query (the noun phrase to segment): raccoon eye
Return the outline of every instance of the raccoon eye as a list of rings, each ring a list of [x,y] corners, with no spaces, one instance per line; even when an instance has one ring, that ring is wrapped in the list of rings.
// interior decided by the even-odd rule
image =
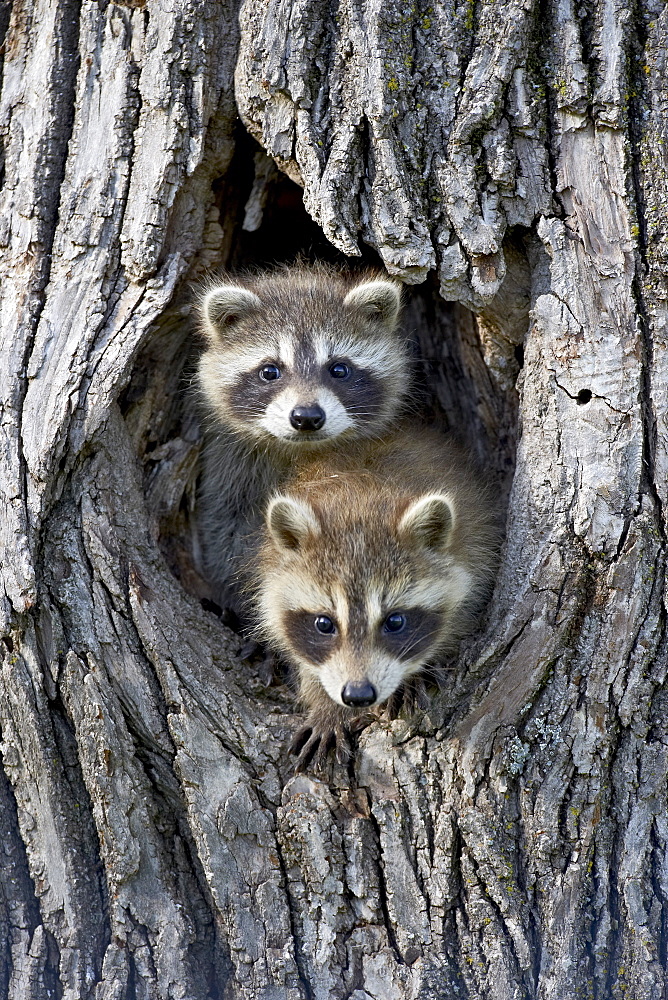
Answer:
[[[386,619],[383,625],[384,630],[391,633],[396,633],[401,631],[405,628],[407,619],[405,615],[400,613],[391,613]]]
[[[280,369],[275,364],[265,364],[259,371],[260,378],[265,381],[272,381],[281,377]]]
[[[350,370],[348,366],[340,361],[330,366],[329,370],[331,377],[338,379],[344,379],[350,374]]]
[[[317,630],[323,634],[332,634],[336,631],[334,621],[328,616],[324,615],[316,616],[314,623]]]

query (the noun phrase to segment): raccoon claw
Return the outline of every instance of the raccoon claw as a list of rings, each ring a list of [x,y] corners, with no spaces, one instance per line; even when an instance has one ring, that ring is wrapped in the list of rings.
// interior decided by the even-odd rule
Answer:
[[[315,732],[311,727],[307,726],[299,730],[295,735],[289,745],[289,753],[295,755],[297,759],[294,766],[295,773],[300,773],[306,770],[312,762],[317,752],[319,757],[323,750],[320,745],[322,741],[322,737],[320,733]]]
[[[259,679],[263,686],[268,688],[274,683],[276,674],[276,660],[270,652],[258,665],[257,671]]]
[[[388,700],[385,708],[387,716],[391,721],[395,720],[398,716],[404,700],[404,692],[400,690],[393,693]]]
[[[308,742],[310,741],[313,735],[313,729],[309,726],[304,726],[297,731],[291,740],[288,747],[288,753],[296,755],[301,755]]]
[[[368,714],[362,715],[355,718],[349,722],[347,728],[350,734],[356,735],[363,731],[374,720],[375,716],[369,712]]]
[[[311,765],[315,771],[324,771],[328,765],[328,761],[332,750],[337,764],[346,765],[353,755],[353,735],[367,724],[359,725],[360,720],[354,720],[351,726],[338,724],[331,728],[319,729],[307,725],[297,732],[290,743],[289,752],[297,756],[295,764],[295,773],[302,772]]]
[[[426,681],[423,677],[413,677],[404,686],[393,694],[388,701],[386,707],[386,712],[390,720],[396,719],[403,708],[409,716],[419,710],[424,712],[429,708],[432,699],[429,694]]]
[[[261,645],[256,641],[251,639],[245,642],[239,650],[238,655],[239,659],[243,661],[249,661],[257,657],[261,652]]]
[[[426,682],[423,678],[419,677],[414,680],[412,687],[412,692],[413,710],[418,709],[425,712],[430,706],[432,700],[429,694]]]

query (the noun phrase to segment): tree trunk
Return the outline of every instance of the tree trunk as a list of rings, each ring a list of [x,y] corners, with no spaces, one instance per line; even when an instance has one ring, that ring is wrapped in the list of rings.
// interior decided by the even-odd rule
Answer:
[[[176,998],[408,1000],[668,997],[668,708],[665,595],[668,404],[666,191],[667,17],[660,4],[513,0],[400,3],[375,0],[246,0],[239,13],[221,3],[76,0],[4,0],[0,126],[3,142],[0,378],[2,382],[2,587],[0,994],[14,1000]],[[355,762],[330,778],[292,774],[282,747],[298,722],[291,694],[201,602],[191,537],[200,430],[188,383],[194,362],[191,284],[210,268],[290,258],[299,249],[325,256],[372,254],[413,287],[407,318],[423,357],[422,410],[459,433],[508,488],[508,518],[503,563],[489,613],[450,671],[451,683],[425,716],[374,723],[362,734]]]

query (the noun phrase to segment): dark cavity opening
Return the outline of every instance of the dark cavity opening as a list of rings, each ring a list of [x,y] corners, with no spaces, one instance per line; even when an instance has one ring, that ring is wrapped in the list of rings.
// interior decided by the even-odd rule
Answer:
[[[584,405],[590,402],[592,398],[592,392],[588,389],[583,389],[578,392],[576,399],[578,405]]]
[[[195,514],[199,460],[204,431],[192,383],[201,346],[197,331],[193,289],[207,272],[196,262],[138,358],[129,384],[119,401],[143,467],[147,504],[166,562],[185,589],[203,601],[205,608],[234,628],[235,622],[215,600],[199,568]],[[436,275],[432,272],[421,285],[405,285],[403,327],[415,359],[415,378],[408,400],[409,411],[425,422],[453,432],[484,469],[499,480],[502,490],[508,486],[514,465],[517,416],[516,377],[523,362],[523,347],[505,335],[499,311],[477,316],[460,304],[442,300]],[[221,222],[221,240],[214,257],[207,246],[207,269],[214,272],[262,269],[285,263],[323,261],[351,271],[382,266],[376,251],[360,243],[361,258],[348,258],[331,245],[305,210],[301,189],[279,170],[248,134],[239,126],[234,157],[224,177],[214,183],[213,191]]]
[[[226,174],[213,185],[215,200],[221,214],[221,225],[230,235],[221,248],[220,268],[232,272],[245,269],[257,270],[300,260],[307,262],[323,261],[340,267],[380,265],[379,258],[372,249],[362,247],[362,260],[352,261],[332,245],[304,208],[302,189],[276,167],[273,162],[240,125],[237,130],[234,155]]]

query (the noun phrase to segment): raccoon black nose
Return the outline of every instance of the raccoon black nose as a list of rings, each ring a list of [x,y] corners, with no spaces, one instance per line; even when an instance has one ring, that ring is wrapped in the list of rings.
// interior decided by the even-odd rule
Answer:
[[[344,704],[353,707],[363,707],[371,705],[376,701],[377,695],[375,687],[367,681],[361,682],[349,682],[343,687],[341,695]]]
[[[296,430],[303,431],[319,430],[324,424],[326,419],[326,413],[318,406],[298,406],[293,409],[290,414],[290,423]]]

